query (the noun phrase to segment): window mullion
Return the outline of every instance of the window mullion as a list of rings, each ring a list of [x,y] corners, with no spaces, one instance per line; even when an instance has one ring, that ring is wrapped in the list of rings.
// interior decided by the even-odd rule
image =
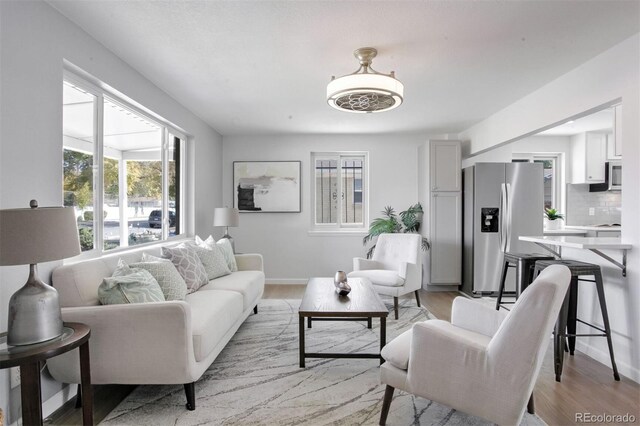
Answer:
[[[343,212],[343,183],[342,178],[343,180],[342,161],[342,156],[337,156],[337,174],[336,178],[337,182],[337,219],[336,221],[338,228],[342,228],[343,224],[343,220],[342,216]]]
[[[167,240],[169,233],[170,221],[168,207],[168,189],[169,185],[168,168],[168,163],[169,135],[168,130],[165,126],[162,135],[161,149],[162,189],[162,231],[162,240]]]
[[[96,139],[94,161],[94,182],[95,186],[94,191],[94,210],[93,208],[94,239],[98,253],[102,254],[104,251],[104,215],[103,211],[104,199],[104,110],[104,99],[102,94],[97,94],[97,100],[96,115],[95,119],[96,125]]]

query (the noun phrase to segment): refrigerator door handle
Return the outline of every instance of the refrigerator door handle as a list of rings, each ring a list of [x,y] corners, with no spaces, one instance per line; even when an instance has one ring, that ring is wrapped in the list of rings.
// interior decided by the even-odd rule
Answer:
[[[506,249],[505,244],[505,234],[504,236],[505,231],[504,227],[506,222],[506,202],[505,204],[506,198],[506,185],[501,183],[500,205],[499,220],[500,221],[499,226],[499,238],[500,250],[504,253]]]
[[[506,216],[506,223],[505,246],[505,252],[509,252],[511,243],[512,223],[512,203],[511,190],[511,186],[508,182],[506,185],[506,205],[507,209]]]

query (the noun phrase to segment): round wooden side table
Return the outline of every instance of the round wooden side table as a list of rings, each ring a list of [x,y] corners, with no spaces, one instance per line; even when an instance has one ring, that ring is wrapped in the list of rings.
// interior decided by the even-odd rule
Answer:
[[[43,425],[42,410],[40,372],[42,363],[48,359],[70,351],[79,347],[80,359],[81,385],[83,420],[83,425],[93,425],[93,403],[90,374],[89,340],[90,336],[90,329],[87,325],[79,323],[64,323],[64,328],[62,336],[43,343],[23,346],[7,346],[6,341],[6,333],[0,334],[0,369],[20,366],[21,389],[22,421],[24,425]]]

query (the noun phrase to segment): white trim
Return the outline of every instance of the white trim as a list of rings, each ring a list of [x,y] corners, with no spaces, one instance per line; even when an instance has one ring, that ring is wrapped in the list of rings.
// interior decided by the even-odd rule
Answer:
[[[347,228],[339,229],[332,228],[327,230],[319,229],[310,230],[307,232],[308,236],[317,237],[333,237],[335,236],[350,237],[354,236],[359,237],[363,237],[367,235],[368,231],[361,229],[351,229]]]
[[[42,404],[42,413],[43,419],[45,419],[52,414],[61,407],[67,402],[76,396],[77,392],[77,385],[73,384],[67,384],[64,388],[51,397]]]
[[[579,339],[576,339],[576,349],[610,369],[611,369],[611,362],[609,353],[596,348],[593,346],[587,344]],[[637,383],[640,383],[640,370],[637,369],[626,363],[616,359],[616,364],[620,374],[632,380]]]

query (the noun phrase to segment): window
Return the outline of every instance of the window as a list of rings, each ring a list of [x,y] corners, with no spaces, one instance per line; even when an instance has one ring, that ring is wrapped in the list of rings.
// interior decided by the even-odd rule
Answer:
[[[184,167],[183,162],[186,138],[170,127],[124,101],[74,76],[66,75],[63,84],[63,186],[65,206],[75,206],[82,251],[100,248],[99,252],[162,240],[182,233],[183,203],[181,199]]]
[[[367,158],[366,153],[343,153],[338,152],[334,153],[312,153],[313,175],[313,190],[312,205],[314,229],[319,230],[332,230],[364,228],[366,223],[366,214],[367,186],[366,188]]]
[[[560,196],[562,184],[560,174],[561,154],[546,154],[542,155],[536,154],[514,154],[512,162],[528,162],[539,163],[543,165],[544,204],[544,208],[552,208],[561,209],[561,201]]]

